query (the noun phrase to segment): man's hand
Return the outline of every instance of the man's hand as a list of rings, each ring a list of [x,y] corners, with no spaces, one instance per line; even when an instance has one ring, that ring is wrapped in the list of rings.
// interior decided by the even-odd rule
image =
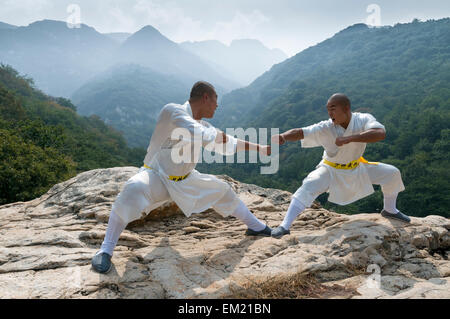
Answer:
[[[349,137],[338,137],[335,142],[336,145],[338,146],[342,146],[351,142],[352,142],[351,136],[347,136]]]
[[[270,156],[271,154],[271,146],[269,145],[259,145],[259,154],[262,156]]]
[[[282,134],[279,134],[272,136],[271,141],[272,143],[282,145],[286,143],[286,140]]]
[[[218,130],[217,129],[218,133],[216,137],[215,142],[218,144],[224,144],[228,142],[228,138],[226,134],[222,131]]]

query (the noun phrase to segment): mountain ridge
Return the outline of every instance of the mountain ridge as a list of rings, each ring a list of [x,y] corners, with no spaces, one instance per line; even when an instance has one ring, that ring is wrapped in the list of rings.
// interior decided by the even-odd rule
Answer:
[[[249,84],[273,65],[279,63],[287,58],[285,53],[278,49],[268,49],[261,41],[254,39],[236,39],[231,42],[230,45],[226,45],[219,41],[214,40],[191,42],[182,42],[180,45],[187,50],[203,58],[215,67],[219,66],[221,71],[239,80],[239,82],[245,85]]]
[[[17,26],[6,23],[0,21],[0,29],[13,29],[17,28]]]

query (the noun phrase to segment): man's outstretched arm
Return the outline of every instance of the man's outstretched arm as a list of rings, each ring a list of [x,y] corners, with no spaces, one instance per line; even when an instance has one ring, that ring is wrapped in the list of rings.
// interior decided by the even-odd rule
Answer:
[[[252,151],[256,151],[265,156],[271,155],[271,149],[270,145],[263,145],[252,143],[244,140],[236,139],[235,138],[236,144],[235,152]],[[226,155],[230,155],[233,154],[226,151],[226,144],[229,143],[229,138],[224,132],[217,129],[218,133],[216,139],[216,150],[220,153]],[[222,146],[219,144],[223,144]]]
[[[341,146],[352,142],[373,143],[380,141],[385,139],[386,135],[386,133],[384,129],[380,128],[373,128],[375,129],[370,129],[368,130],[355,135],[344,137],[338,137],[335,142],[337,146]]]
[[[237,152],[248,151],[256,151],[265,156],[271,155],[271,146],[269,145],[261,145],[238,139],[237,140],[237,146],[236,150]]]
[[[304,134],[302,128],[295,128],[278,135],[274,135],[272,138],[272,143],[276,143],[280,145],[282,145],[286,143],[287,142],[291,142],[298,141],[304,139]]]

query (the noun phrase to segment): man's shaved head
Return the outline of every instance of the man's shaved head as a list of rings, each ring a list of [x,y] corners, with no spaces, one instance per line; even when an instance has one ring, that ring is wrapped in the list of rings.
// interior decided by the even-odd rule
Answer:
[[[199,81],[194,84],[191,91],[190,96],[189,102],[192,109],[194,119],[198,120],[202,118],[212,118],[218,106],[217,101],[217,94],[213,85],[205,81]]]
[[[330,118],[335,125],[340,125],[346,129],[351,119],[351,106],[350,99],[345,95],[341,93],[337,93],[332,95],[329,99],[327,103],[327,110]]]
[[[212,97],[215,95],[217,95],[215,89],[213,85],[205,81],[199,81],[194,84],[191,91],[190,96],[190,100],[191,102],[196,101],[202,98],[205,93],[209,95],[208,96]]]
[[[334,94],[329,98],[328,102],[330,102],[332,101],[340,105],[345,106],[351,107],[351,103],[349,98],[344,94],[340,93],[335,93],[337,94]]]

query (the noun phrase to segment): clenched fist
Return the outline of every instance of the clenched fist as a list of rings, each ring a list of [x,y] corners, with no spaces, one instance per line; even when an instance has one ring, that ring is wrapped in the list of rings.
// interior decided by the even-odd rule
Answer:
[[[286,143],[286,141],[282,134],[279,134],[272,136],[271,141],[272,143],[282,145]]]
[[[336,138],[335,144],[338,146],[342,146],[351,142],[351,141],[350,137],[340,137]]]

